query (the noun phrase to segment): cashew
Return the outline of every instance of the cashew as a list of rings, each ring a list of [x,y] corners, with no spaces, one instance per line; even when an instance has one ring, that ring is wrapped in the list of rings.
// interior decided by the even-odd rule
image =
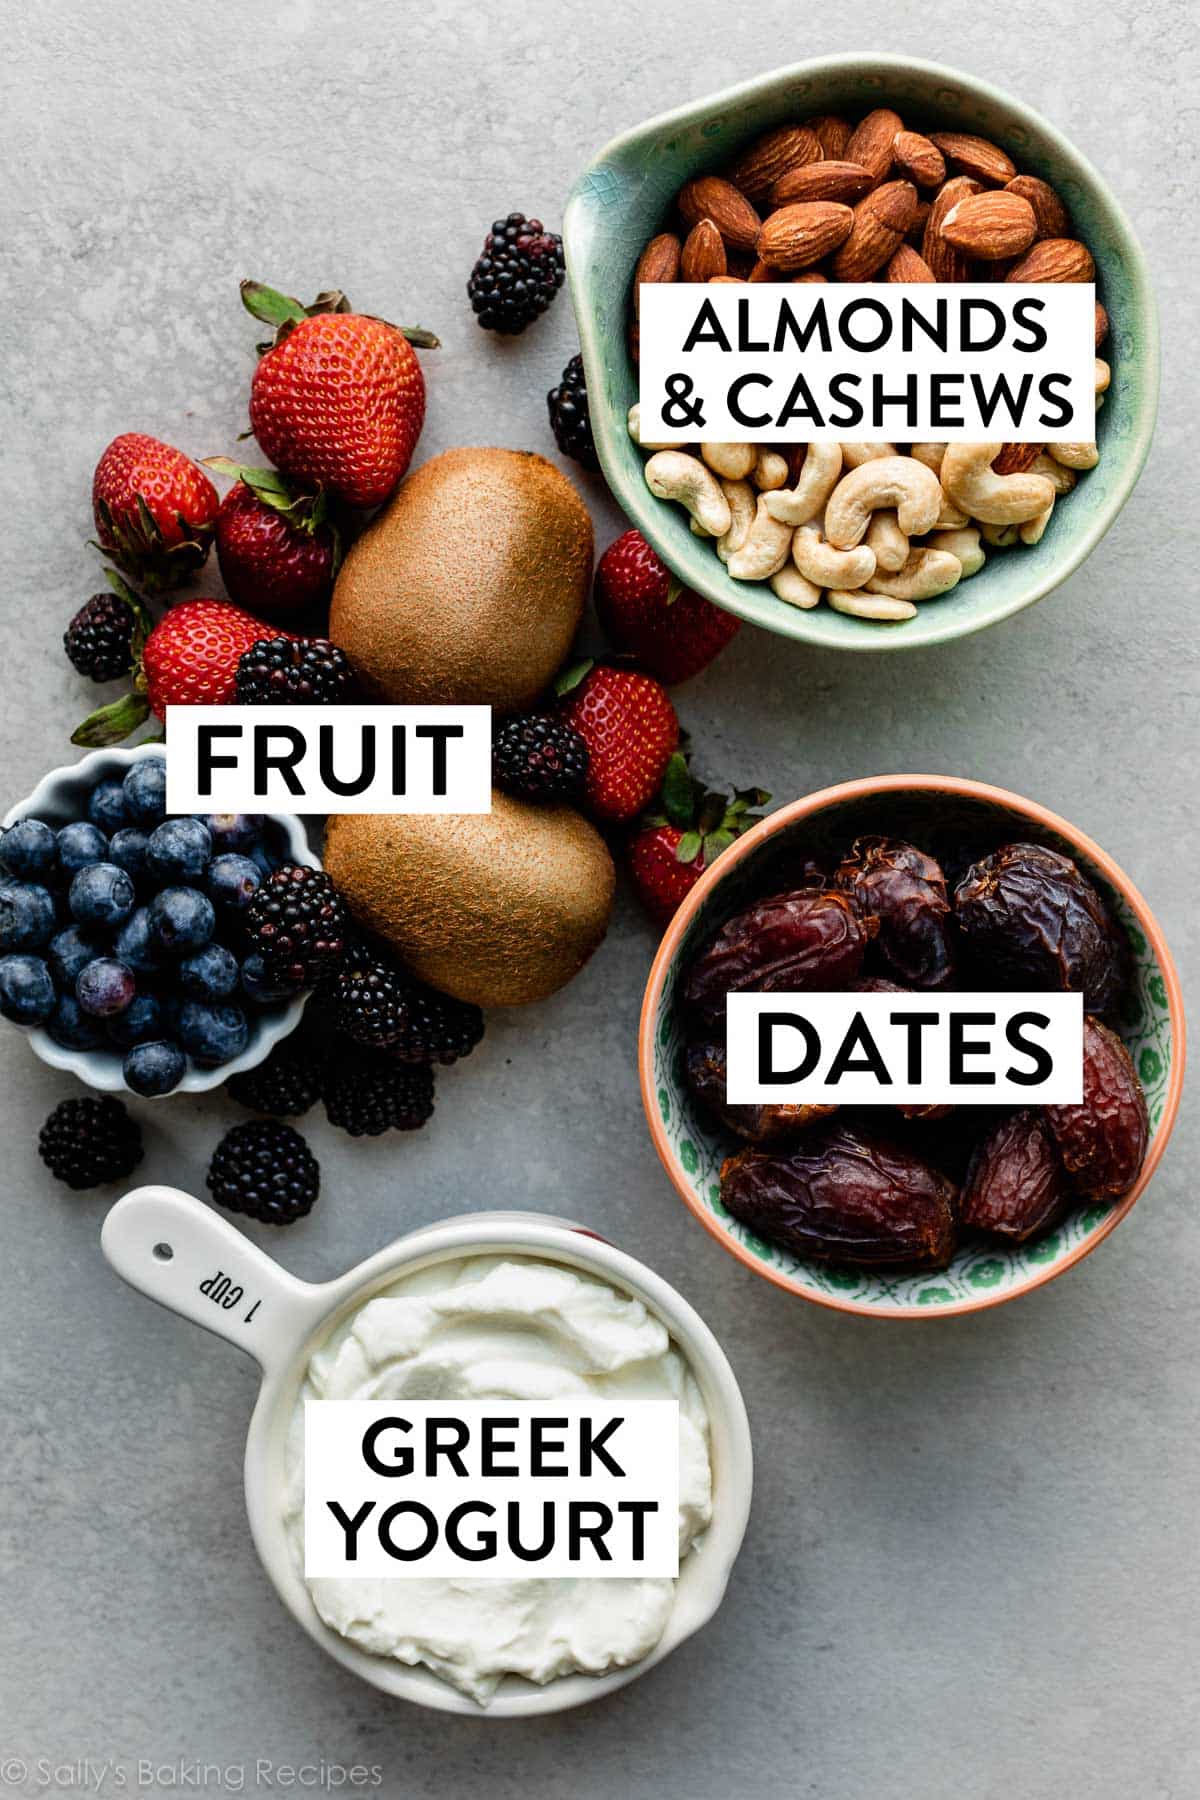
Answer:
[[[956,529],[968,525],[970,521],[969,516],[953,503],[948,497],[944,497],[943,504],[934,528],[938,530]]]
[[[1097,445],[1093,442],[1071,442],[1069,443],[1051,443],[1046,446],[1048,454],[1057,462],[1073,470],[1088,470],[1098,465],[1099,455]]]
[[[804,525],[820,515],[842,472],[842,448],[836,443],[813,443],[808,446],[803,466],[795,487],[790,490],[777,490],[767,495],[766,506],[772,517],[781,522],[793,526]]]
[[[1053,490],[1045,478],[1027,473],[1016,473],[1004,476],[995,474],[990,466],[1002,447],[999,443],[973,444],[950,443],[947,448],[942,466],[943,484],[952,501],[976,521],[993,524],[1019,524],[1046,510],[1053,497]]]
[[[844,465],[849,469],[857,468],[867,461],[897,454],[896,446],[889,443],[869,443],[842,441],[841,446]]]
[[[766,581],[783,566],[791,548],[792,528],[776,520],[766,511],[765,496],[758,496],[754,521],[742,546],[728,557],[726,564],[729,575],[736,579],[750,581]]]
[[[929,547],[936,550],[945,551],[957,558],[962,567],[962,578],[966,579],[984,566],[985,556],[980,541],[980,532],[977,527],[967,527],[934,531],[929,540]]]
[[[917,612],[916,606],[906,601],[862,592],[847,592],[832,590],[825,595],[831,607],[840,613],[880,622],[899,622],[915,617]]]
[[[909,446],[909,454],[939,475],[947,444],[943,442],[915,443]]]
[[[759,491],[776,491],[786,486],[790,467],[786,458],[778,453],[762,447],[758,453],[751,478]]]
[[[653,451],[678,448],[676,445],[654,444],[643,440],[640,434],[640,406],[637,402],[629,408],[627,424],[630,437],[643,449]]]
[[[754,489],[748,481],[722,481],[721,486],[731,511],[731,523],[729,529],[717,542],[717,551],[722,561],[727,562],[729,557],[744,545],[755,518],[756,500]]]
[[[757,453],[754,445],[716,442],[700,444],[700,451],[704,462],[719,476],[729,480],[744,480],[749,476],[755,464]]]
[[[728,530],[732,522],[730,506],[715,477],[700,459],[678,451],[658,451],[645,464],[645,478],[650,489],[658,498],[676,501],[683,505],[706,534],[719,538]]]
[[[1011,522],[1002,524],[983,522],[980,528],[983,539],[990,545],[997,548],[1009,547],[1018,542],[1019,530],[1017,524]]]
[[[1111,367],[1105,359],[1096,356],[1095,361],[1095,394],[1104,394],[1109,387],[1111,379]]]
[[[770,586],[777,597],[798,608],[808,610],[817,606],[821,597],[822,587],[808,580],[791,562],[786,564],[770,578]]]
[[[1071,491],[1076,484],[1078,478],[1074,471],[1056,462],[1042,451],[1031,466],[1033,471],[1049,479],[1059,497]]]
[[[961,579],[962,565],[954,555],[944,550],[918,547],[911,552],[901,570],[891,574],[877,572],[866,585],[870,592],[887,595],[892,598],[912,601],[933,598],[950,591]]]
[[[909,552],[909,541],[906,535],[900,531],[895,512],[888,508],[873,514],[867,529],[865,542],[874,553],[878,567],[887,571],[897,571],[902,568]],[[854,587],[855,583],[840,583],[844,587]]]
[[[1034,545],[1041,541],[1055,504],[1052,499],[1050,506],[1032,519],[1021,524],[1018,528],[1018,536],[1024,545]]]
[[[896,507],[899,529],[909,538],[923,535],[934,527],[943,503],[943,492],[937,476],[921,463],[909,457],[896,455],[870,459],[843,477],[830,496],[825,512],[825,536],[837,549],[850,549],[862,540],[873,513],[886,508]]]
[[[800,573],[809,580],[823,587],[851,590],[865,585],[876,572],[876,553],[866,545],[843,551],[831,546],[816,526],[811,524],[797,528],[792,544],[792,559]]]

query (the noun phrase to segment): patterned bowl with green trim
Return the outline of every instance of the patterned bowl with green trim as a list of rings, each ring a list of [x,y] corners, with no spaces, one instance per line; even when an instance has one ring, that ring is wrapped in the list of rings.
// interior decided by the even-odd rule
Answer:
[[[943,776],[901,775],[854,781],[821,791],[777,811],[732,845],[694,887],[666,930],[648,981],[641,1018],[639,1057],[643,1100],[658,1155],[686,1204],[711,1234],[749,1268],[795,1294],[837,1309],[883,1318],[947,1316],[1001,1303],[1052,1279],[1092,1250],[1126,1216],[1154,1173],[1175,1122],[1183,1079],[1185,1032],[1178,978],[1161,930],[1142,895],[1100,847],[1058,816],[1017,795],[976,782]],[[936,1272],[880,1274],[804,1260],[758,1236],[725,1212],[720,1201],[719,1167],[739,1142],[700,1113],[685,1086],[677,990],[691,961],[730,916],[760,896],[787,889],[804,854],[829,863],[864,832],[905,837],[952,861],[1014,839],[1044,843],[1072,856],[1104,896],[1128,937],[1133,972],[1119,1026],[1145,1089],[1152,1133],[1137,1183],[1121,1197],[1082,1201],[1063,1223],[1036,1241],[1010,1249],[976,1241],[963,1243],[949,1268]]]
[[[938,64],[897,56],[851,54],[814,60],[783,68],[644,123],[610,143],[577,180],[564,215],[564,247],[585,366],[594,438],[604,475],[619,505],[682,581],[740,617],[782,635],[842,650],[891,651],[950,641],[996,623],[1051,592],[1084,561],[1113,523],[1136,483],[1149,447],[1157,409],[1159,355],[1156,311],[1148,268],[1130,223],[1101,176],[1067,139],[1040,115],[978,78]],[[772,127],[829,111],[859,114],[890,104],[918,129],[962,129],[998,141],[1024,170],[1050,182],[1068,204],[1075,230],[1094,253],[1098,290],[1113,327],[1104,353],[1113,368],[1112,384],[1096,423],[1101,460],[1056,507],[1040,544],[989,553],[984,569],[901,624],[882,624],[839,614],[826,604],[802,611],[777,598],[767,584],[736,581],[727,574],[711,543],[694,537],[683,509],[653,497],[644,482],[644,457],[627,435],[627,411],[637,397],[637,374],[626,347],[631,279],[643,245],[671,218],[674,196],[689,177],[718,170],[741,148]]]

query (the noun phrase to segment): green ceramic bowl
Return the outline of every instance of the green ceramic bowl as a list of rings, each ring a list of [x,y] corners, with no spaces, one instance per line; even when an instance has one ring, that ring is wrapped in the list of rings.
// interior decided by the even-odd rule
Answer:
[[[794,802],[771,815],[732,846],[692,889],[666,931],[648,981],[641,1020],[640,1073],[644,1106],[657,1152],[683,1200],[710,1233],[746,1266],[790,1292],[837,1309],[883,1318],[944,1316],[993,1306],[1052,1279],[1086,1255],[1127,1216],[1160,1161],[1178,1112],[1185,1057],[1185,1030],[1178,978],[1160,928],[1142,895],[1100,847],[1058,816],[1017,795],[975,782],[943,776],[899,775],[848,782]],[[684,1044],[675,1000],[680,980],[693,958],[731,915],[760,895],[785,889],[800,854],[833,861],[856,835],[876,832],[910,838],[935,853],[967,845],[989,846],[1013,837],[1045,843],[1073,857],[1102,892],[1127,935],[1134,969],[1119,1026],[1146,1092],[1151,1130],[1146,1159],[1135,1185],[1120,1197],[1085,1200],[1047,1235],[1012,1250],[975,1241],[963,1243],[949,1268],[938,1272],[880,1274],[807,1262],[760,1238],[725,1212],[720,1201],[719,1166],[740,1144],[696,1109],[682,1077]]]
[[[594,434],[603,471],[619,504],[683,582],[739,616],[769,630],[815,644],[856,651],[896,650],[948,641],[995,623],[1046,595],[1078,567],[1108,529],[1136,483],[1152,437],[1158,390],[1158,328],[1147,267],[1129,222],[1097,171],[1045,119],[981,80],[937,64],[883,55],[845,55],[793,65],[650,121],[608,144],[576,184],[565,211],[565,250],[587,377]],[[641,248],[670,215],[674,194],[691,176],[723,166],[742,146],[770,127],[829,110],[858,115],[883,104],[892,104],[912,125],[929,129],[959,128],[997,140],[1024,169],[1049,181],[1062,196],[1097,262],[1097,288],[1113,323],[1106,354],[1113,366],[1113,383],[1097,422],[1101,461],[1056,509],[1040,545],[991,554],[984,569],[941,599],[924,602],[913,620],[892,627],[840,615],[826,605],[802,612],[777,599],[767,586],[730,579],[709,543],[694,538],[683,510],[654,498],[644,483],[642,455],[628,437],[626,418],[638,387],[625,342],[630,283]]]

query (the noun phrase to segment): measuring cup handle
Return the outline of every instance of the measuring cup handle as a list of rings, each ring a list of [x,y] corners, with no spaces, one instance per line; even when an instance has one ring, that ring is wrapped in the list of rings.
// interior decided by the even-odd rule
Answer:
[[[208,1206],[178,1189],[149,1185],[129,1193],[113,1205],[102,1227],[101,1246],[107,1261],[126,1282],[165,1307],[224,1338],[251,1354],[264,1369],[294,1351],[298,1340],[324,1310],[317,1288],[292,1276]]]

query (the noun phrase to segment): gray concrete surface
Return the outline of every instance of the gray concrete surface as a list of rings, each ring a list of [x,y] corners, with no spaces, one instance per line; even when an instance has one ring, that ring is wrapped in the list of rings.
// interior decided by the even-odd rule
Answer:
[[[1115,1238],[1061,1282],[999,1312],[920,1328],[874,1326],[820,1312],[753,1280],[689,1221],[660,1171],[642,1125],[634,1060],[635,1023],[653,935],[624,901],[607,945],[576,984],[552,1003],[493,1023],[482,1051],[442,1081],[436,1123],[416,1141],[357,1145],[313,1124],[326,1190],[315,1217],[271,1245],[300,1276],[329,1276],[411,1224],[498,1199],[584,1216],[681,1286],[722,1338],[745,1388],[757,1444],[757,1504],[726,1606],[706,1632],[613,1701],[542,1723],[459,1722],[390,1703],[333,1666],[283,1615],[243,1529],[239,1455],[255,1377],[239,1355],[134,1296],[103,1267],[96,1242],[106,1200],[56,1191],[34,1156],[34,1126],[69,1086],[0,1032],[3,1325],[0,1329],[0,1792],[169,1791],[195,1786],[268,1792],[281,1764],[378,1765],[383,1792],[407,1797],[816,1795],[821,1800],[1047,1800],[1054,1795],[1177,1800],[1200,1791],[1195,1684],[1200,1586],[1194,1549],[1199,1266],[1192,1107],[1150,1192]],[[1195,16],[1181,5],[958,8],[932,0],[863,0],[851,10],[612,0],[599,7],[294,0],[289,4],[25,8],[5,0],[3,136],[0,730],[5,804],[71,753],[66,738],[86,699],[58,644],[67,615],[97,585],[87,491],[96,453],[118,430],[145,428],[199,453],[230,451],[243,424],[254,332],[237,305],[237,278],[252,273],[304,292],[336,280],[365,306],[440,329],[422,455],[462,441],[548,448],[543,395],[575,344],[567,301],[515,345],[483,338],[461,292],[487,222],[515,206],[557,222],[571,176],[604,139],[651,113],[810,51],[906,49],[993,77],[1048,114],[1098,162],[1138,224],[1158,278],[1167,376],[1157,441],[1139,491],[1087,566],[1045,605],[967,643],[899,660],[821,656],[747,632],[679,701],[706,772],[791,796],[851,774],[912,768],[964,772],[1033,794],[1102,840],[1157,908],[1187,977],[1195,974],[1195,654]],[[147,1129],[146,1173],[197,1189],[227,1109],[186,1100],[139,1112]],[[601,545],[620,524],[598,481],[588,482]]]

